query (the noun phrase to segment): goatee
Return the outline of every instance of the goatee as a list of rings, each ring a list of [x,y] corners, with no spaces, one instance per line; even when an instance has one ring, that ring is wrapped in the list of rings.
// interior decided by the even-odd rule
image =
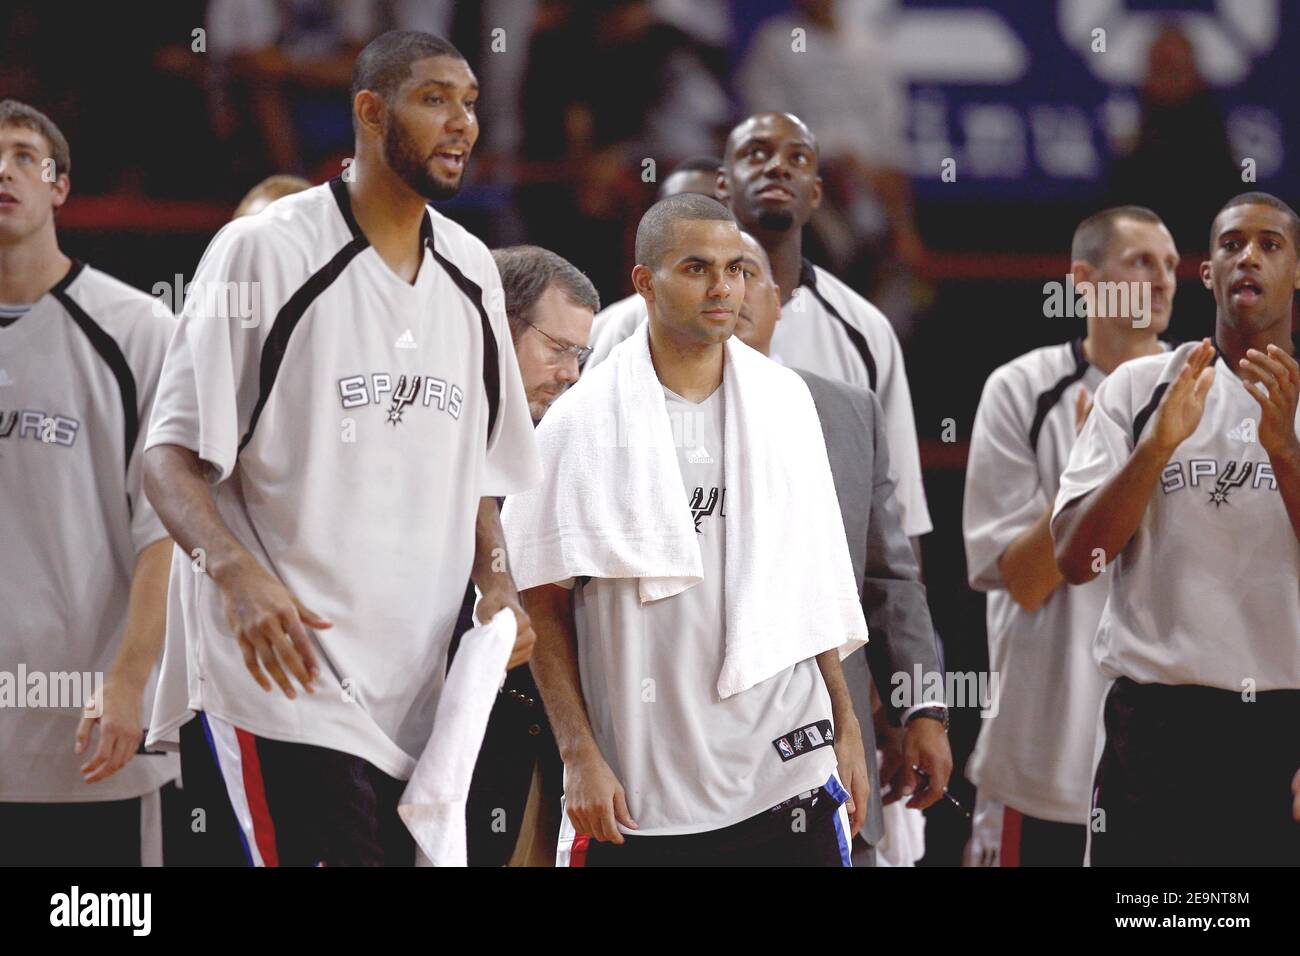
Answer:
[[[430,201],[439,201],[453,198],[459,193],[464,175],[451,184],[436,178],[428,170],[427,161],[420,157],[395,120],[388,124],[384,137],[384,153],[386,162],[413,191]]]

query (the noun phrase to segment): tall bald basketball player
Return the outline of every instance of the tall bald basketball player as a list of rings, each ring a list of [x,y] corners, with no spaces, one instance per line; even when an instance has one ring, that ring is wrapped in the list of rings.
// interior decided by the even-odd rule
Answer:
[[[716,195],[730,207],[741,227],[760,242],[768,254],[783,301],[782,316],[772,340],[772,356],[784,364],[875,391],[882,407],[903,529],[917,548],[917,539],[932,529],[924,492],[912,403],[900,344],[890,323],[878,309],[828,272],[802,256],[802,229],[822,200],[816,137],[798,117],[785,113],[757,113],[734,127],[727,138]]]
[[[1102,384],[1061,481],[1052,522],[1058,566],[1068,582],[1082,584],[1100,575],[1109,581],[1109,598],[1096,639],[1095,656],[1111,683],[1104,702],[1104,745],[1094,779],[1091,861],[1094,865],[1290,864],[1300,860],[1300,832],[1291,819],[1290,781],[1300,759],[1300,562],[1300,436],[1297,431],[1300,372],[1292,339],[1292,305],[1300,280],[1300,220],[1289,206],[1267,193],[1245,193],[1228,202],[1214,220],[1201,278],[1216,302],[1215,338],[1123,364]]]
[[[241,826],[245,860],[256,865],[393,865],[414,862],[414,846],[396,812],[398,798],[431,732],[452,631],[468,577],[483,591],[482,618],[513,607],[520,627],[512,665],[528,659],[533,635],[509,574],[495,497],[524,489],[540,478],[532,427],[504,312],[498,272],[485,245],[427,204],[456,194],[478,134],[478,84],[462,56],[444,39],[418,32],[390,32],[367,45],[355,63],[352,102],[357,154],[347,177],[290,196],[224,227],[206,252],[165,364],[147,455],[149,494],[182,550],[172,568],[168,642],[151,737],[168,739],[196,713],[198,736],[221,771]],[[257,314],[237,315],[214,290],[246,289]]]

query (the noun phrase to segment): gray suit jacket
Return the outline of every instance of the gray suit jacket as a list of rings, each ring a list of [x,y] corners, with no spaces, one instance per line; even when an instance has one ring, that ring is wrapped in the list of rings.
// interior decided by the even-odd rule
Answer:
[[[863,735],[872,789],[868,818],[859,837],[872,847],[883,837],[882,809],[869,688],[872,678],[892,723],[899,723],[903,711],[891,705],[892,675],[902,672],[910,677],[918,664],[926,674],[940,670],[935,635],[914,552],[901,527],[889,466],[882,412],[878,399],[868,390],[795,369],[808,386],[820,419],[855,576],[869,630],[869,644],[843,661],[843,669]]]

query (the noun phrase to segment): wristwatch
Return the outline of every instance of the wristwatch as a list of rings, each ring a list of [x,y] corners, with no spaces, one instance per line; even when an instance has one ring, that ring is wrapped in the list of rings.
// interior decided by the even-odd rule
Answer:
[[[909,725],[914,720],[922,717],[935,719],[941,722],[946,733],[949,728],[949,713],[946,707],[931,706],[920,708],[913,712],[907,719],[906,724]]]

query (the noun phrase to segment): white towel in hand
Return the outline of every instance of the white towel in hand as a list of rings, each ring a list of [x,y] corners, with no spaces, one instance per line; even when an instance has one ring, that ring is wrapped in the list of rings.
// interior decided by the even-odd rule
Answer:
[[[726,526],[725,601],[725,656],[716,689],[727,698],[826,650],[839,648],[841,658],[866,642],[867,632],[819,420],[808,388],[798,376],[732,337],[724,344]],[[675,450],[663,390],[651,360],[646,322],[548,411],[536,433],[546,475],[542,486],[508,498],[502,516],[515,581],[521,590],[574,577],[638,578],[642,603],[677,594],[702,580],[702,561]]]
[[[881,867],[913,867],[925,854],[925,817],[921,810],[907,807],[904,799],[883,806],[883,822],[884,836],[876,846],[876,866]],[[877,750],[877,761],[883,765],[884,752]]]
[[[503,607],[488,624],[471,629],[464,634],[439,698],[432,734],[399,801],[399,814],[418,844],[417,866],[467,866],[466,804],[472,776],[494,702],[515,643],[517,623],[512,609]]]

